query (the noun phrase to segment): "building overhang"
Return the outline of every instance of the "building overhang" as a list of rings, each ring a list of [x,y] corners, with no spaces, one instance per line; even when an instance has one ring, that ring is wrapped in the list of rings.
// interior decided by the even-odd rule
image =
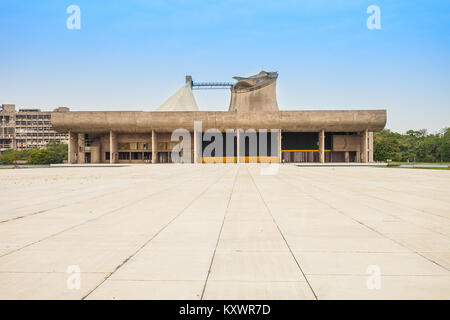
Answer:
[[[213,129],[223,130],[230,129],[278,129],[289,132],[313,132],[323,130],[331,132],[356,132],[365,130],[374,131],[381,131],[386,125],[386,109],[377,110],[336,110],[300,111],[252,112],[253,113],[218,111],[184,111],[155,112],[133,111],[96,111],[74,112],[52,112],[51,122],[55,130],[59,132],[106,133],[110,131],[128,133],[147,133],[153,130],[160,132],[171,132],[177,129],[185,129],[193,132],[194,126],[194,121],[202,121],[202,130]]]

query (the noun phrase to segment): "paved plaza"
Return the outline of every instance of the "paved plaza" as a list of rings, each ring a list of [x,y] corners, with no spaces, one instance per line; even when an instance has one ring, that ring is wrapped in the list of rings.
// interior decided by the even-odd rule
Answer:
[[[117,167],[79,167],[0,170],[0,299],[450,299],[450,171],[359,167],[300,167],[289,165],[267,168],[255,164],[225,165],[158,164]]]

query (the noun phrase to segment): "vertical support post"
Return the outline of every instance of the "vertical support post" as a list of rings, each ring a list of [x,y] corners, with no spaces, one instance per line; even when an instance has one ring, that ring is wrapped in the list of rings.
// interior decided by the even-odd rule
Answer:
[[[202,143],[200,138],[202,133],[202,122],[200,121],[194,121],[194,133],[193,131],[194,137],[194,163],[198,164],[202,162]]]
[[[282,163],[282,133],[280,128],[278,131],[278,151],[279,163]]]
[[[156,130],[152,130],[152,164],[158,163],[157,162],[158,157],[157,144],[157,137]]]
[[[193,134],[194,146],[194,163],[197,164],[199,163],[199,135],[195,127],[194,130]]]
[[[117,163],[118,159],[118,154],[117,149],[118,151],[117,137],[116,133],[115,133],[112,131],[110,131],[110,163],[112,164]]]
[[[361,155],[361,162],[366,163],[368,162],[368,130],[366,129],[362,132],[361,133],[361,150],[362,148]]]
[[[237,163],[240,163],[241,161],[241,133],[242,129],[238,129],[236,130],[237,144],[237,149],[236,147],[237,153]],[[244,145],[244,149],[245,151],[245,147]],[[245,156],[245,153],[244,154]]]
[[[68,133],[68,138],[69,142],[68,147],[68,164],[75,164],[77,161],[77,157],[78,142],[78,138],[76,134],[70,131]]]
[[[325,161],[325,156],[324,152],[325,146],[325,132],[323,128],[319,133],[319,161],[320,163],[324,163]]]
[[[85,162],[85,134],[83,133],[78,133],[78,148],[77,152],[78,156],[77,163],[80,164],[84,164]]]
[[[348,163],[349,163],[350,159],[349,158],[349,153],[347,150],[345,153],[345,162]]]
[[[368,141],[368,150],[369,148],[368,155],[368,162],[373,162],[373,132],[369,132]]]

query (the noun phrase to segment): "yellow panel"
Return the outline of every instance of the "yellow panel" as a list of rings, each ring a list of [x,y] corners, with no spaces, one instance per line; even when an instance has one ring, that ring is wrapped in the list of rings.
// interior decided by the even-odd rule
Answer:
[[[282,150],[282,152],[319,152],[319,150]],[[323,150],[326,152],[331,152],[331,150]]]
[[[237,158],[235,157],[202,157],[201,160],[202,163],[235,163],[237,162]]]
[[[250,157],[246,156],[248,157],[241,157],[241,161],[247,163],[278,163],[279,161],[279,157],[277,156],[255,157]],[[202,163],[237,163],[237,157],[202,157],[201,160]]]

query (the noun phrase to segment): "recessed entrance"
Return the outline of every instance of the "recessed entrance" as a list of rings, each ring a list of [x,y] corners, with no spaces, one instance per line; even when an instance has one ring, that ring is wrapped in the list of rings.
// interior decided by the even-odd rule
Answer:
[[[91,163],[91,153],[89,152],[85,152],[85,163]]]

